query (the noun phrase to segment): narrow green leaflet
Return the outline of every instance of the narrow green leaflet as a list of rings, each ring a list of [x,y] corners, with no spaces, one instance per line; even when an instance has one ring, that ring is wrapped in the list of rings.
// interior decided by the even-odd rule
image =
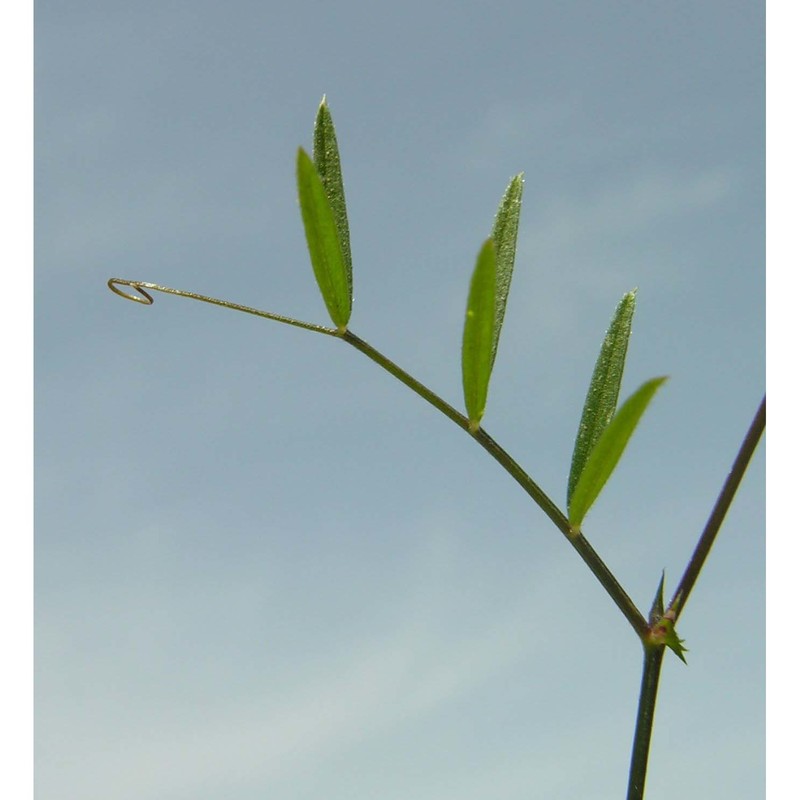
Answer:
[[[477,431],[485,409],[492,366],[492,350],[494,338],[495,318],[496,266],[495,245],[493,239],[489,237],[481,248],[471,280],[464,327],[462,350],[462,377],[466,410],[471,432]]]
[[[491,363],[494,364],[499,338],[505,314],[506,303],[510,288],[515,259],[517,235],[523,189],[523,175],[521,172],[511,180],[503,196],[496,215],[492,233],[495,247],[496,271],[495,314]]]
[[[598,356],[585,401],[574,447],[567,489],[567,506],[571,503],[573,494],[592,450],[615,413],[624,368],[627,349],[635,307],[635,289],[623,296],[617,307]]]
[[[462,376],[466,408],[471,431],[477,431],[485,409],[489,382],[495,358],[514,266],[517,234],[523,187],[523,177],[521,173],[511,180],[500,203],[495,219],[491,237],[485,242],[479,254],[471,281],[464,329],[462,351]]]
[[[338,146],[333,121],[325,97],[323,97],[315,121],[313,143],[313,160],[323,184],[335,219],[345,266],[350,296],[352,294],[352,267],[349,230]]]
[[[297,173],[298,193],[309,252],[315,277],[332,320],[340,331],[346,330],[352,307],[351,286],[334,213],[321,178],[312,160],[303,149],[299,147],[297,159]]]
[[[571,498],[568,508],[569,524],[577,530],[615,468],[628,442],[640,419],[659,387],[666,381],[666,377],[658,377],[645,382],[619,409],[601,435],[589,456]]]

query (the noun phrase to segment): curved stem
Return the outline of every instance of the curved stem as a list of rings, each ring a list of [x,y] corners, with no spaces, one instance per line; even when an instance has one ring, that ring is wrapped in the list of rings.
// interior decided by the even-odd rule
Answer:
[[[347,329],[342,336],[343,340],[365,355],[407,386],[436,408],[462,429],[469,433],[469,420],[452,406],[366,342]]]
[[[546,514],[575,549],[625,616],[644,644],[644,656],[642,678],[630,767],[627,800],[642,800],[643,796],[658,686],[664,654],[664,645],[653,646],[646,643],[649,625],[609,569],[580,532],[573,529],[565,515],[514,459],[483,429],[471,430],[468,418],[367,343],[348,330],[341,331],[202,295],[149,283],[115,278],[108,281],[109,288],[124,298],[148,305],[154,302],[147,290],[162,292],[227,308],[342,339],[368,357],[423,398],[471,436],[507,471]],[[766,421],[766,402],[764,398],[746,435],[667,612],[674,622],[682,610],[703,566],[764,429]],[[136,295],[122,290],[119,286],[128,286],[135,290]]]
[[[575,549],[628,620],[641,640],[648,632],[647,623],[633,602],[605,564],[581,533],[574,531],[565,515],[514,459],[481,428],[475,431],[470,430],[469,419],[370,345],[348,330],[341,331],[203,295],[147,282],[113,278],[107,282],[112,291],[128,300],[148,305],[154,302],[147,290],[156,291],[208,303],[342,339],[368,357],[431,404],[476,440],[517,482],[542,509]],[[118,287],[131,287],[138,294],[132,294]]]
[[[418,381],[385,356],[350,331],[346,331],[341,338],[379,365],[430,403],[471,436],[508,472],[554,523],[577,552],[627,619],[639,637],[643,638],[648,632],[647,622],[609,569],[580,532],[576,533],[563,513],[542,489],[536,484],[519,464],[482,428],[474,432],[470,430],[468,418]]]
[[[645,646],[640,693],[630,766],[627,800],[643,800],[646,774],[659,680],[664,653],[664,646],[652,647]]]

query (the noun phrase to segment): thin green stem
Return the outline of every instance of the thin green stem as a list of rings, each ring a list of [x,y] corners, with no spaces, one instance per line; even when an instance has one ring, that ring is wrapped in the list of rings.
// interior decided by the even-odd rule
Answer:
[[[343,340],[365,355],[380,366],[423,398],[465,431],[469,433],[469,420],[448,403],[366,342],[347,329],[342,336]]]
[[[535,501],[560,530],[598,580],[629,622],[640,639],[648,633],[648,626],[644,617],[604,562],[581,533],[574,530],[564,514],[502,447],[495,442],[484,429],[480,428],[472,435],[503,467]]]
[[[674,621],[679,617],[694,586],[713,545],[717,534],[735,495],[766,425],[766,397],[764,397],[746,434],[691,558],[668,607],[668,613],[672,613]]]
[[[765,428],[766,420],[766,397],[761,403],[747,432],[686,570],[664,615],[674,623],[682,610],[710,551],[721,525],[739,486],[755,449]],[[642,800],[643,796],[658,685],[665,649],[663,645],[645,645],[642,680],[631,759],[627,800]]]
[[[648,631],[646,621],[633,602],[605,564],[581,533],[574,531],[565,515],[514,459],[481,428],[471,432],[469,419],[370,345],[348,330],[341,331],[199,294],[146,282],[112,278],[107,283],[112,291],[128,300],[148,305],[154,302],[147,290],[151,290],[208,303],[342,339],[368,357],[427,401],[472,437],[508,472],[554,523],[577,552],[622,612],[641,639]],[[132,287],[137,294],[124,291],[120,286]]]
[[[468,418],[367,343],[349,331],[341,331],[195,293],[145,282],[112,279],[107,282],[110,289],[124,298],[148,305],[154,302],[147,289],[208,303],[342,339],[372,360],[423,398],[471,436],[507,471],[546,514],[571,544],[622,612],[644,644],[643,672],[630,767],[627,800],[642,800],[643,796],[658,686],[664,654],[664,645],[654,646],[646,644],[649,625],[617,580],[580,531],[573,529],[565,515],[514,459],[482,428],[471,430]],[[744,440],[695,550],[667,611],[675,621],[681,612],[702,568],[765,427],[766,417],[766,402],[764,398]],[[126,292],[120,286],[130,286],[137,294]]]
[[[426,400],[471,436],[508,472],[554,523],[577,552],[622,612],[640,638],[647,634],[648,628],[646,620],[603,561],[580,532],[576,533],[563,513],[542,489],[536,484],[519,464],[481,427],[473,433],[469,428],[469,419],[370,345],[348,330],[342,335],[343,339],[383,368]]]
[[[152,305],[154,300],[147,290],[156,291],[202,302],[253,315],[319,333],[340,337],[340,333],[335,329],[260,310],[250,307],[191,292],[158,285],[153,283],[114,278],[107,282],[108,286],[113,292],[126,299],[146,305]],[[118,287],[127,286],[135,290],[137,294],[133,294]]]
[[[630,766],[627,800],[643,800],[646,775],[658,687],[664,653],[664,646],[650,647],[645,645],[640,693]]]
[[[648,631],[647,622],[632,600],[627,594],[609,569],[580,532],[577,536],[568,536],[567,538],[615,603],[626,618],[640,639],[646,635]]]

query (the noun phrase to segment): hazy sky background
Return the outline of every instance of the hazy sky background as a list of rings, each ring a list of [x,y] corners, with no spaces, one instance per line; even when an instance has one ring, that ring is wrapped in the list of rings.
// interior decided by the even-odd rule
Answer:
[[[609,318],[624,291],[640,287],[623,394],[656,374],[670,375],[585,527],[587,536],[644,612],[665,569],[672,593],[764,390],[764,7],[754,2],[425,2],[389,3],[39,1],[36,8],[36,315],[37,800],[556,800],[623,797],[640,676],[640,646],[623,617],[543,513],[467,435],[358,353],[333,339],[160,294],[151,309],[117,299],[104,284],[112,276],[158,282],[326,324],[327,316],[309,265],[294,185],[295,148],[309,146],[319,98],[327,92],[339,139],[350,220],[356,292],[351,328],[460,408],[460,341],[469,275],[508,179],[524,169],[526,180],[515,273],[484,425],[562,507],[571,451],[588,380]],[[648,779],[648,799],[712,800],[764,796],[764,450],[762,445],[680,624],[690,665],[666,658]]]

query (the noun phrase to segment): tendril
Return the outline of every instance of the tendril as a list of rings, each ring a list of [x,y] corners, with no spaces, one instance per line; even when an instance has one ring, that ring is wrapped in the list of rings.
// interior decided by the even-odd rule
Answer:
[[[124,298],[132,301],[146,305],[152,305],[154,301],[152,296],[141,287],[145,285],[152,286],[144,283],[117,278],[113,278],[108,281],[108,286],[111,291]],[[131,286],[138,294],[132,294],[118,287],[120,286]]]
[[[235,303],[191,292],[158,285],[153,283],[116,278],[110,278],[107,283],[110,290],[116,294],[128,300],[145,305],[150,305],[154,304],[154,298],[147,290],[160,292],[203,302],[290,325],[314,332],[340,337],[344,334],[336,329],[324,326],[306,322],[289,317],[261,310]],[[130,287],[134,292],[127,291],[121,287]]]

